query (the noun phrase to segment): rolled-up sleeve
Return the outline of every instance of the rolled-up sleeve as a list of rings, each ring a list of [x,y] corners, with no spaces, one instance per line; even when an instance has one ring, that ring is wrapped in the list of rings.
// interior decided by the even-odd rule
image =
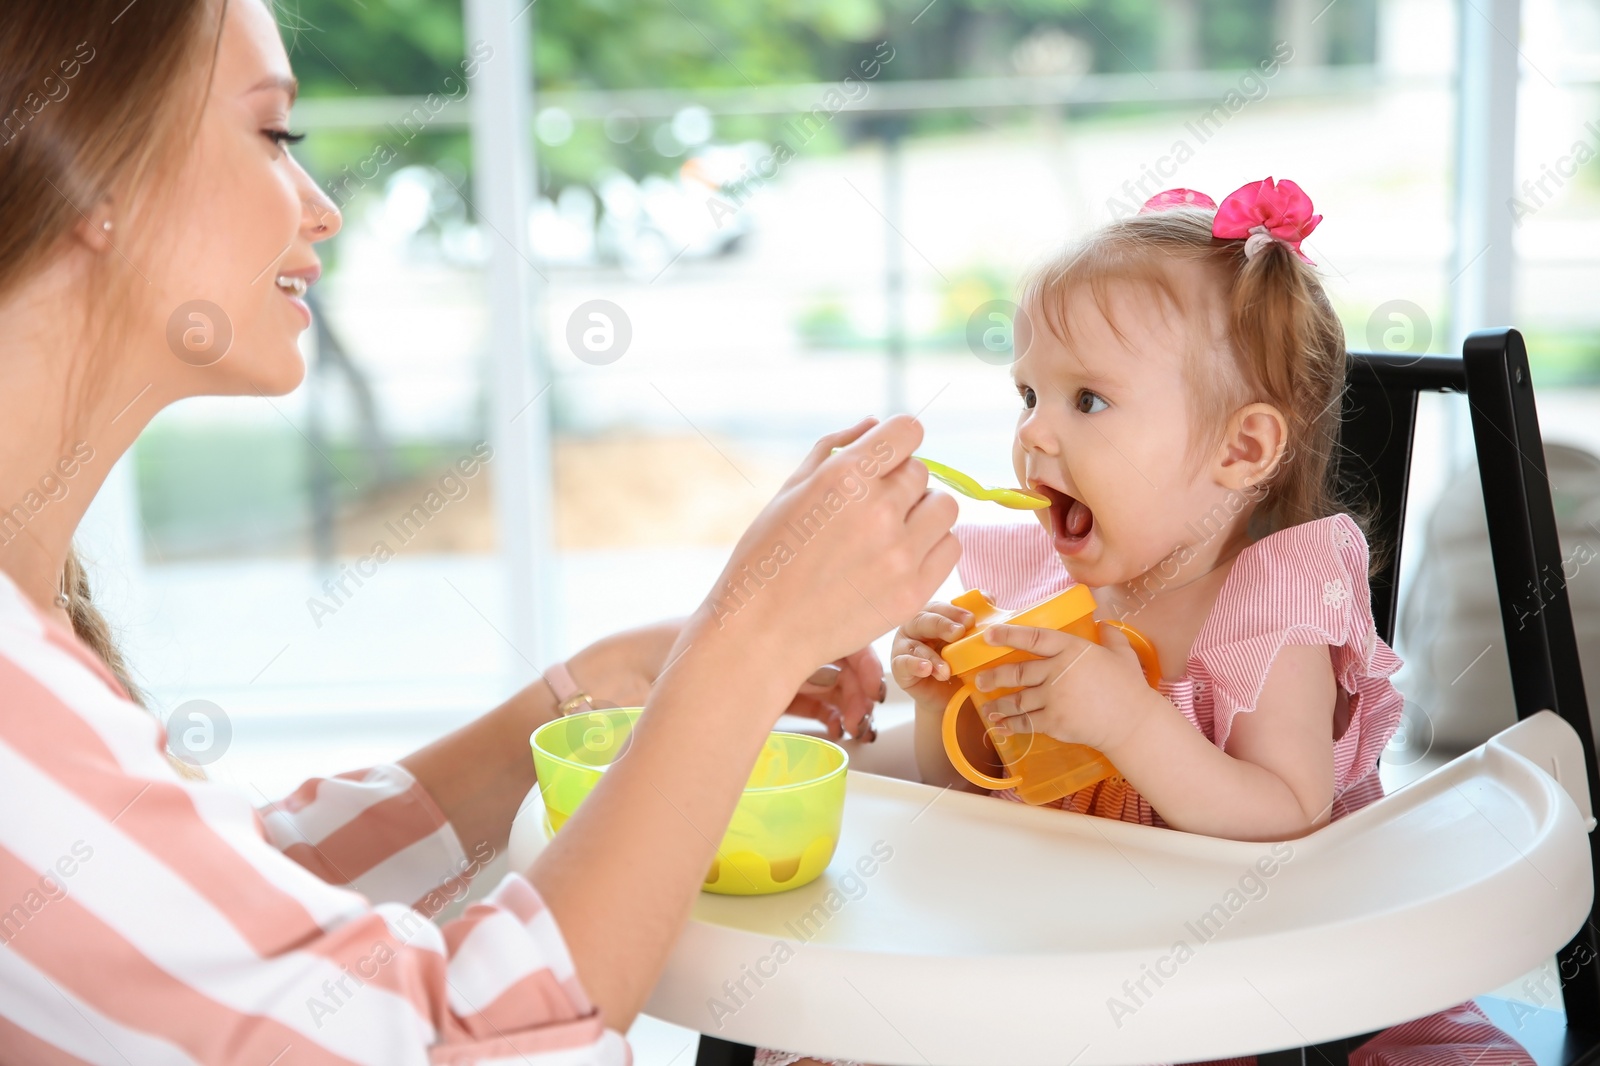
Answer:
[[[329,778],[310,779],[285,798],[258,807],[262,830],[271,844],[325,882],[352,887],[374,902],[403,902],[431,916],[448,903],[463,898],[470,882],[496,855],[484,841],[473,846],[469,855],[431,795],[400,765],[386,764]]]

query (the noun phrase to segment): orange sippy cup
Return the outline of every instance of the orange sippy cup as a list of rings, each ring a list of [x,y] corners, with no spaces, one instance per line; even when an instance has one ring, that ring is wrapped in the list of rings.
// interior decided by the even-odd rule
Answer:
[[[1040,733],[996,735],[986,722],[986,729],[1009,776],[994,777],[975,768],[958,745],[956,729],[959,713],[969,701],[981,715],[984,704],[1020,690],[1013,688],[980,692],[974,686],[974,674],[989,667],[1039,658],[1027,652],[986,643],[983,633],[989,626],[1000,623],[1060,630],[1099,643],[1093,595],[1080,583],[1040,603],[1016,612],[1000,611],[981,591],[968,591],[952,600],[955,605],[971,612],[975,619],[967,634],[943,648],[942,657],[963,684],[948,703],[942,725],[944,747],[955,769],[971,783],[993,790],[1013,788],[1026,803],[1040,805],[1072,793],[1118,773],[1104,754],[1089,746],[1066,743]],[[1105,621],[1125,634],[1136,652],[1148,683],[1154,688],[1161,678],[1155,647],[1137,630],[1121,622]]]

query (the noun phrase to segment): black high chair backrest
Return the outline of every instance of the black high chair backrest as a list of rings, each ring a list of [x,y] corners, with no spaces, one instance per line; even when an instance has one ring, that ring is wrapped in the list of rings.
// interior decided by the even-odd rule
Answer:
[[[1371,577],[1372,605],[1378,634],[1392,645],[1397,611],[1397,585],[1418,395],[1422,391],[1465,392],[1469,406],[1518,720],[1544,709],[1554,710],[1576,730],[1583,745],[1590,795],[1600,798],[1594,738],[1586,701],[1524,341],[1515,329],[1495,329],[1470,334],[1461,357],[1351,353],[1336,474],[1342,500],[1363,503],[1374,520],[1373,547],[1386,549],[1382,567]],[[1600,1046],[1600,904],[1598,900],[1589,922],[1558,956],[1568,1027],[1566,1064],[1583,1060]],[[1364,1035],[1310,1048],[1259,1056],[1259,1066],[1347,1062],[1348,1052],[1368,1038]],[[1600,868],[1591,834],[1591,862],[1600,885]]]

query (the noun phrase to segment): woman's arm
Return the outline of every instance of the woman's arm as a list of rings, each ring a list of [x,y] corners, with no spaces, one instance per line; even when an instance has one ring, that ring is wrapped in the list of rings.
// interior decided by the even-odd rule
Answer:
[[[516,811],[536,782],[529,744],[530,733],[556,716],[556,700],[549,686],[541,677],[488,713],[400,761],[441,807],[468,853],[482,843],[498,852],[505,847]],[[642,705],[683,624],[675,620],[624,631],[586,647],[567,662],[574,678],[594,696],[621,707]]]
[[[851,480],[852,458],[816,456],[741,541],[732,565],[742,567],[803,517],[822,516],[773,578],[737,610],[703,611],[683,630],[675,664],[651,696],[632,745],[524,878],[513,873],[467,914],[441,928],[404,902],[379,902],[309,874],[264,840],[260,820],[243,796],[214,783],[179,780],[161,749],[159,723],[132,706],[89,668],[88,651],[52,638],[41,624],[0,626],[0,690],[11,713],[0,718],[0,890],[9,898],[50,895],[49,909],[13,944],[18,961],[0,980],[18,1004],[57,1004],[10,1018],[0,1005],[0,1027],[38,1057],[83,1047],[83,1009],[93,1009],[131,1057],[266,1062],[294,1046],[297,1056],[366,1064],[437,1061],[626,1062],[623,1032],[660,975],[767,730],[813,667],[866,645],[887,620],[909,616],[955,565],[954,501],[925,491],[927,470],[905,461],[922,436],[914,420],[895,419],[865,443],[893,446],[866,485]],[[280,828],[330,864],[373,854],[354,806],[381,822],[387,804],[322,803],[329,796],[302,795]],[[495,726],[525,760],[527,722],[508,714]],[[459,848],[440,852],[440,881],[461,874]],[[838,512],[824,502],[837,489],[851,502]],[[487,752],[494,729],[470,735]],[[850,444],[859,429],[827,444]]]
[[[349,1063],[370,1066],[435,1062],[624,1063],[627,1051],[576,982],[560,931],[527,881],[510,875],[465,917],[439,928],[431,919],[473,862],[448,840],[421,837],[406,848],[398,870],[383,853],[433,805],[392,772],[330,779],[260,813],[233,787],[179,777],[163,751],[161,724],[112,690],[81,644],[69,644],[37,623],[0,626],[0,748],[0,899],[42,901],[46,911],[11,910],[0,983],[0,1057],[40,1061],[93,1058],[109,1038],[128,1061]]]
[[[825,438],[741,540],[722,578],[683,632],[635,730],[633,742],[527,872],[561,927],[583,984],[611,1028],[626,1030],[655,984],[693,904],[761,745],[792,695],[815,666],[857,650],[920,607],[952,570],[960,548],[949,532],[957,511],[951,498],[926,491],[927,469],[909,458],[922,437],[920,424],[901,415],[864,434],[861,427]]]
[[[776,640],[763,644],[729,638],[712,627],[692,631],[693,644],[663,678],[634,731],[632,744],[543,851],[526,875],[555,915],[589,996],[600,1008],[608,1027],[625,1032],[648,994],[682,928],[761,747],[793,689],[799,669],[782,667],[785,651]]]
[[[443,811],[469,854],[484,846],[498,853],[506,844],[514,816],[536,781],[527,738],[533,731],[556,716],[557,704],[551,687],[541,677],[488,713],[399,761],[417,779]],[[627,630],[595,642],[566,661],[576,684],[606,706],[643,706],[682,631],[685,621],[676,619]],[[883,691],[882,666],[869,646],[838,661],[839,670],[817,683],[807,682],[792,694],[786,712],[823,721],[836,740],[848,729],[857,738],[872,739],[869,715]]]

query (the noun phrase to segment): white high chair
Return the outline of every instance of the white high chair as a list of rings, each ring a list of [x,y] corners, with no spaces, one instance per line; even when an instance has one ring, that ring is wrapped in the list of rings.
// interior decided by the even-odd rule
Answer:
[[[1565,1066],[1600,1056],[1591,794],[1600,785],[1523,339],[1512,329],[1473,333],[1461,358],[1352,355],[1339,469],[1345,499],[1370,501],[1381,541],[1393,547],[1371,584],[1378,633],[1392,640],[1400,537],[1418,391],[1465,391],[1470,402],[1519,723],[1411,785],[1300,840],[1273,845],[1237,842],[1042,809],[851,771],[841,840],[830,868],[818,881],[785,894],[747,898],[702,895],[646,1011],[701,1032],[699,1066],[749,1066],[755,1044],[884,1065],[1133,1066],[1258,1053],[1260,1066],[1346,1062],[1349,1051],[1376,1032],[1491,991],[1559,953],[1566,1024],[1548,1055]],[[512,861],[526,858],[538,810],[519,818]]]

